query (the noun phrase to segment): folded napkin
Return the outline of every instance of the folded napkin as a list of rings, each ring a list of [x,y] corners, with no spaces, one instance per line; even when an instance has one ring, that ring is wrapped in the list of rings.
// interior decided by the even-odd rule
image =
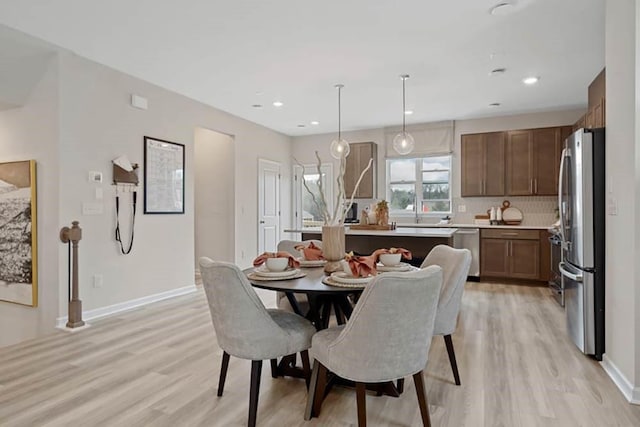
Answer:
[[[376,264],[377,256],[372,255],[368,256],[356,256],[351,252],[345,255],[345,260],[348,264],[352,274],[355,277],[367,277],[371,275],[377,275]]]
[[[308,246],[301,244],[295,246],[295,249],[303,252],[303,256],[305,260],[311,261],[320,260],[324,260],[322,249],[316,246],[313,242],[309,242]]]
[[[410,251],[403,248],[393,248],[393,247],[389,249],[379,249],[375,251],[372,255],[373,257],[375,254],[375,258],[376,262],[378,261],[379,257],[379,255],[384,254],[393,254],[400,253],[402,258],[409,260],[413,259],[412,258],[412,254]]]
[[[254,259],[253,263],[254,267],[258,267],[265,262],[267,258],[289,258],[288,266],[291,268],[296,268],[300,265],[298,261],[289,253],[284,251],[278,252],[265,252]]]

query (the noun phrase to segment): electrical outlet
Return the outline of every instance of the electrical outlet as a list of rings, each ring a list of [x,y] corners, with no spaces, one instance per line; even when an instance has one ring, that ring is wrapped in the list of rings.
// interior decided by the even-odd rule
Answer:
[[[466,212],[466,205],[461,204],[459,205],[458,206],[458,212],[462,213]]]
[[[93,277],[93,287],[96,288],[102,288],[103,286],[103,275],[99,274],[94,274]]]

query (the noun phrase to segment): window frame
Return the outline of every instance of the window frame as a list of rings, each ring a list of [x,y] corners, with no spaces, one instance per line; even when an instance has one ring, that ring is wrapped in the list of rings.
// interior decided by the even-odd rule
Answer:
[[[303,211],[303,199],[306,189],[302,183],[303,174],[317,174],[317,164],[305,164],[303,165],[293,165],[294,189],[293,217],[292,216],[296,229],[314,228],[314,226],[304,227],[302,215]],[[333,206],[333,197],[334,191],[333,184],[334,180],[333,175],[333,163],[321,163],[321,171],[325,176],[326,181],[324,189],[328,207],[330,212],[332,212]]]
[[[413,184],[416,197],[416,202],[413,209],[409,211],[390,208],[390,215],[397,217],[415,217],[416,215],[422,217],[438,217],[444,215],[451,215],[453,206],[452,187],[452,170],[453,154],[438,154],[434,155],[417,157],[386,158],[386,199],[391,201],[391,186],[401,184]],[[432,200],[428,199],[423,199],[423,177],[424,173],[433,172],[441,172],[443,171],[448,172],[449,198]],[[413,160],[415,163],[415,175],[413,181],[391,181],[391,163],[400,160]],[[442,201],[449,202],[449,211],[427,212],[416,212],[418,206],[422,206],[424,201]],[[449,157],[449,165],[448,169],[424,169],[423,164],[426,159],[435,158],[441,158],[444,157]]]

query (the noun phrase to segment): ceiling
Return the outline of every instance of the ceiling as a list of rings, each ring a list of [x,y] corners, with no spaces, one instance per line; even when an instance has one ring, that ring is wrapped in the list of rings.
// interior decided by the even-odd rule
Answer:
[[[320,3],[301,0],[248,1],[178,0],[65,0],[0,0],[0,23],[45,40],[93,60],[290,136],[337,132],[337,83],[345,84],[342,94],[342,131],[402,124],[402,74],[408,74],[406,108],[415,112],[406,118],[407,124],[502,115],[586,106],[587,86],[604,66],[604,0],[396,0],[326,0]],[[503,15],[490,15],[489,10],[500,2],[511,2],[510,12]],[[541,77],[536,85],[524,86],[522,78],[532,75]],[[488,74],[494,68],[506,68],[506,72],[496,77]],[[276,99],[285,104],[280,108],[271,105]]]

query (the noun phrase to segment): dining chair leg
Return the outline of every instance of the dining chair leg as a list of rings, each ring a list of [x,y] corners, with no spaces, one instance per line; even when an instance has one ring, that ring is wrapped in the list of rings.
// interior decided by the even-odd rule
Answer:
[[[277,359],[271,359],[270,362],[271,370],[271,374],[272,378],[277,378],[278,376],[278,363]]]
[[[220,374],[218,387],[217,396],[222,396],[224,388],[227,372],[230,356],[227,352],[223,352],[222,362]]]
[[[444,335],[444,339],[453,373],[456,386],[457,385],[461,385],[455,354],[451,335]]]
[[[309,389],[310,380],[311,374],[310,362],[308,352],[308,350],[305,350],[301,352],[300,353],[302,361],[303,371],[307,388]]]
[[[401,378],[397,380],[397,389],[399,393],[403,393],[404,389],[404,378]]]
[[[427,399],[426,395],[423,374],[423,370],[413,375],[414,382],[420,410],[424,427],[430,427],[431,425],[429,412]]]
[[[366,384],[361,382],[356,382],[357,411],[358,415],[358,427],[366,427]]]
[[[262,366],[262,360],[257,361],[252,361],[251,375],[250,394],[249,406],[248,427],[255,427],[257,418],[258,401],[259,395],[260,382]]]

